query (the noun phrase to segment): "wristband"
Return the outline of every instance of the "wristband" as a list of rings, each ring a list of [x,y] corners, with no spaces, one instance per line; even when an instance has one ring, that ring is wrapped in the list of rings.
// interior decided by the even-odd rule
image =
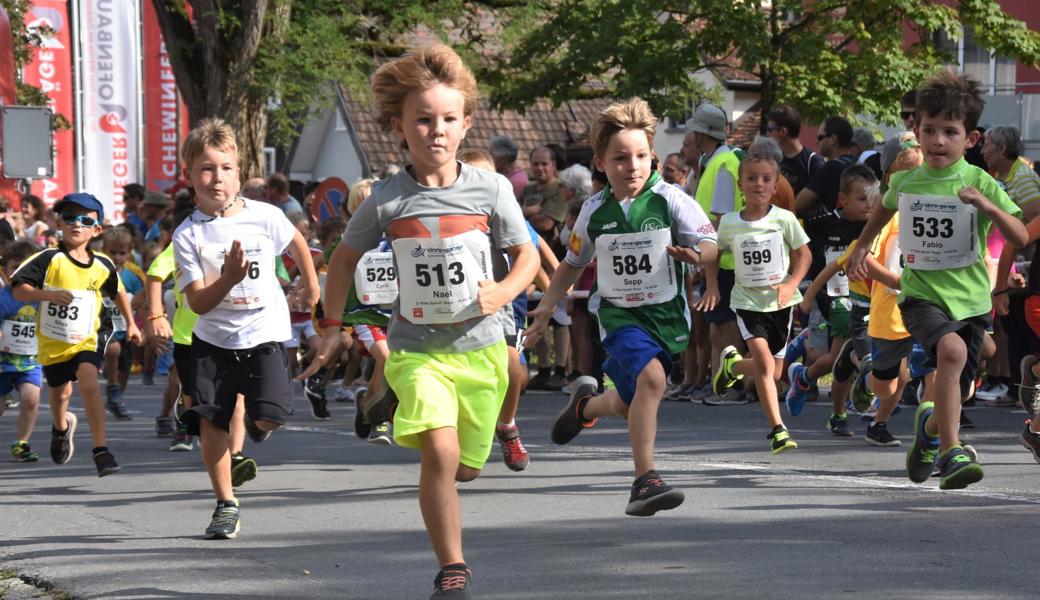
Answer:
[[[167,316],[167,315],[164,311],[163,313],[152,315],[147,316],[148,321],[153,321],[159,319],[168,317]]]
[[[1009,288],[1005,288],[1002,290],[993,292],[991,295],[992,297],[996,297],[1003,294],[1007,294],[1009,292]]]
[[[336,327],[342,327],[343,325],[342,320],[330,319],[322,319],[319,321],[319,325],[321,328]]]

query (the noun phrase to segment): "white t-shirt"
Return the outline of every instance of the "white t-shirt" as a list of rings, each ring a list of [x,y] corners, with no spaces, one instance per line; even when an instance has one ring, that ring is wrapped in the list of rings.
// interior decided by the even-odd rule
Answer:
[[[274,272],[276,257],[282,254],[293,239],[296,230],[280,209],[264,202],[245,200],[245,208],[233,216],[215,219],[197,210],[176,229],[173,239],[175,258],[179,273],[178,284],[183,292],[193,281],[201,280],[210,285],[219,275],[224,253],[236,239],[240,242],[249,262],[248,274],[215,308],[199,317],[193,333],[208,343],[227,349],[248,349],[267,342],[284,342],[292,337],[288,306]]]

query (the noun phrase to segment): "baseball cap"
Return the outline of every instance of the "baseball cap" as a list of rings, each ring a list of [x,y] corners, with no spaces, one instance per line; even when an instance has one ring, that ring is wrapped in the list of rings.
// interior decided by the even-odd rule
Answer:
[[[60,213],[63,206],[67,204],[76,204],[86,209],[97,213],[99,222],[104,221],[104,208],[101,202],[94,196],[88,193],[72,193],[65,196],[53,205],[54,212]]]

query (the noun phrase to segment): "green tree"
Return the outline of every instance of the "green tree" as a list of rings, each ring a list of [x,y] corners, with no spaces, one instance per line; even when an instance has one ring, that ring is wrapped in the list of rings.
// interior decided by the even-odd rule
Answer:
[[[702,90],[691,74],[723,66],[735,66],[760,76],[763,112],[780,103],[793,104],[810,120],[832,114],[871,115],[896,123],[899,97],[942,64],[956,60],[934,45],[933,34],[941,31],[959,39],[962,25],[973,26],[978,42],[1000,54],[1031,64],[1040,63],[1040,34],[1003,12],[996,0],[961,0],[943,4],[913,0],[669,0],[536,0],[527,6],[500,9],[499,16],[503,29],[498,41],[505,46],[484,63],[483,79],[491,88],[494,105],[521,109],[543,96],[557,103],[582,95],[643,96],[659,115],[683,111]]]

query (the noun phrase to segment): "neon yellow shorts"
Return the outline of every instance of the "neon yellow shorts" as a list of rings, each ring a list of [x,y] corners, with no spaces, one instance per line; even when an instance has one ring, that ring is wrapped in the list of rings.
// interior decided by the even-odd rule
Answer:
[[[446,427],[456,428],[460,447],[460,463],[477,470],[483,467],[491,451],[495,427],[508,383],[508,361],[505,340],[488,347],[463,353],[431,353],[391,351],[384,370],[386,380],[400,401],[394,417],[394,439],[403,447],[420,448],[419,433]]]

